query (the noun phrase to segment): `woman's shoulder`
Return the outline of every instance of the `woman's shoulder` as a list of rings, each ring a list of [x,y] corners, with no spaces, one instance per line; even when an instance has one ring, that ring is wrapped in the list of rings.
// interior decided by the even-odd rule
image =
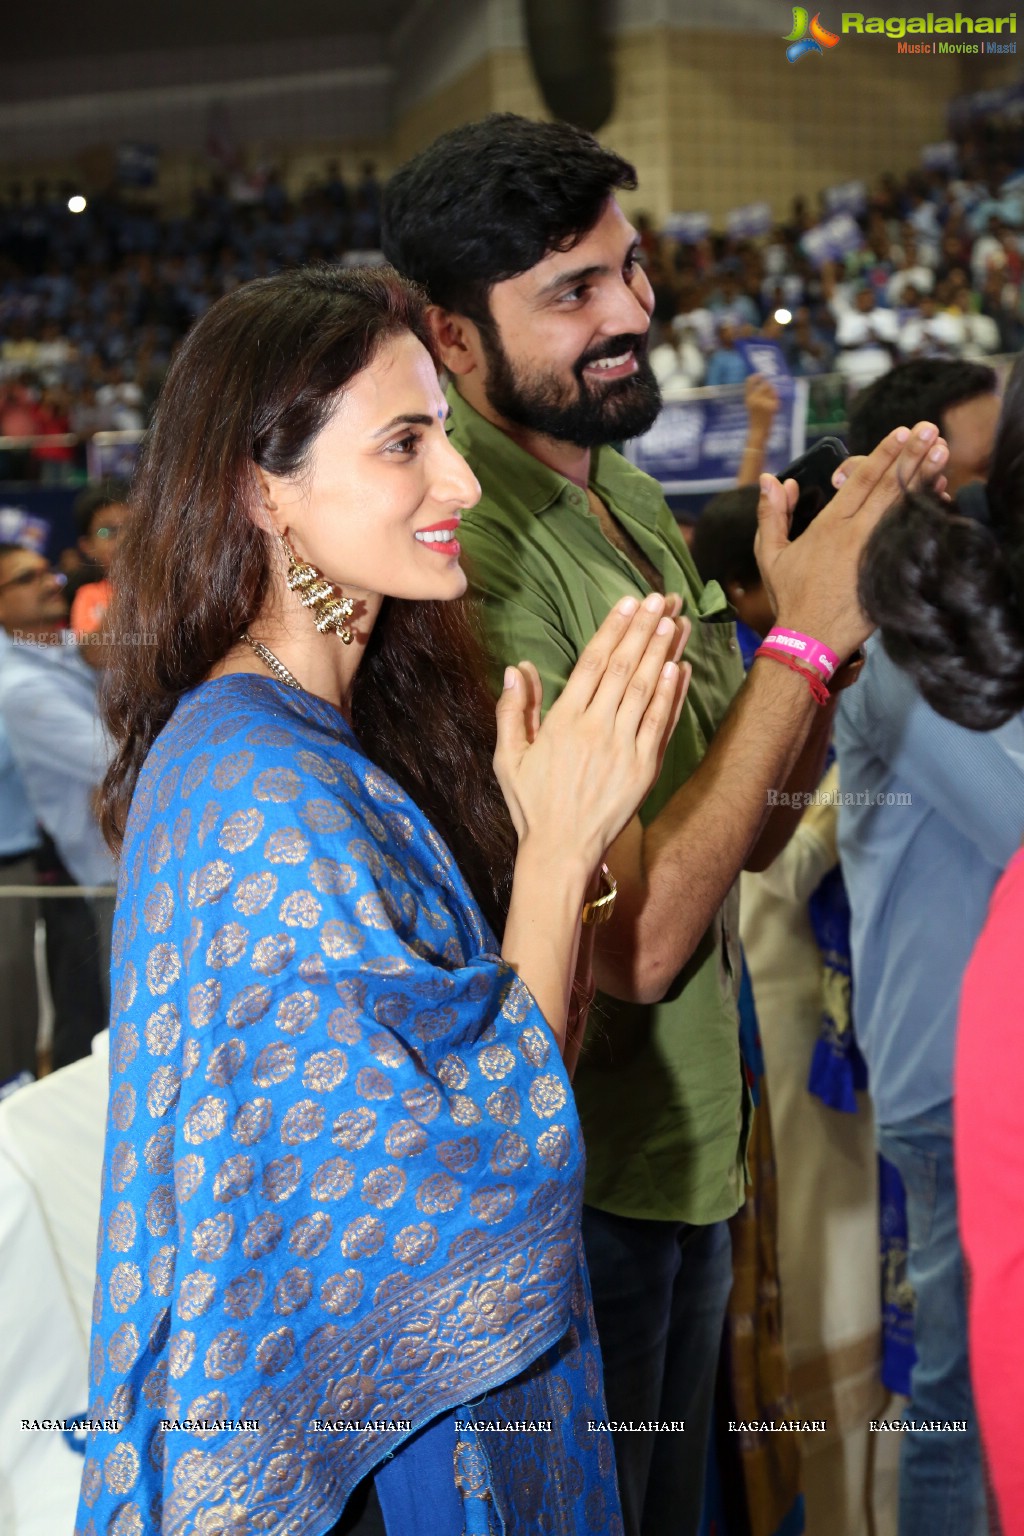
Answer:
[[[358,814],[368,774],[376,774],[339,711],[325,701],[292,691],[275,680],[235,673],[204,683],[184,696],[154,744],[139,775],[127,827],[125,847],[169,817],[186,823],[215,809],[223,815],[242,801],[260,806],[263,820],[294,817],[297,802],[324,798],[345,802],[348,815]]]
[[[261,727],[276,726],[289,732],[354,745],[355,740],[340,711],[329,703],[301,690],[296,690],[272,678],[246,673],[231,673],[205,681],[182,696],[156,744],[179,755],[204,742],[217,747],[233,737]]]
[[[326,701],[250,674],[235,674],[205,683],[183,698],[143,764],[130,809],[122,852],[121,879],[173,857],[179,872],[204,862],[214,844],[240,854],[258,837],[288,838],[297,833],[303,845],[322,845],[344,832],[361,847],[366,841],[403,861],[417,850],[439,877],[453,876],[451,853],[404,789],[366,755],[340,712]]]
[[[485,948],[473,905],[446,846],[398,784],[367,758],[339,714],[323,702],[260,679],[236,676],[206,685],[184,699],[150,752],[135,790],[122,850],[113,946],[113,974],[130,976],[130,984],[117,983],[115,1013],[144,969],[156,977],[149,990],[162,993],[191,966],[197,944],[214,970],[235,962],[246,934],[274,921],[295,941],[320,934],[330,959],[353,955],[372,929],[385,944],[392,928],[402,942],[440,950],[448,937],[464,936],[459,953]],[[322,969],[325,960],[313,954],[309,963]]]
[[[255,888],[262,893],[295,887],[302,894],[326,882],[333,897],[367,897],[408,905],[410,888],[427,893],[436,904],[443,888],[459,909],[473,905],[448,848],[403,789],[365,755],[340,713],[326,702],[265,679],[237,674],[201,686],[183,699],[144,763],[130,809],[119,870],[119,913],[133,932],[136,918],[155,903],[160,921],[174,910],[181,922],[196,908],[218,901],[231,889],[246,903]]]

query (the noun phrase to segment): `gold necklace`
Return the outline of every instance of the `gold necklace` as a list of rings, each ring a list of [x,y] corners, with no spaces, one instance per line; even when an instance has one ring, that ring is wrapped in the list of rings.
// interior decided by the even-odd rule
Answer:
[[[265,664],[277,680],[297,691],[303,691],[302,687],[295,677],[271,650],[261,642],[254,639],[246,630],[242,637],[261,661]]]

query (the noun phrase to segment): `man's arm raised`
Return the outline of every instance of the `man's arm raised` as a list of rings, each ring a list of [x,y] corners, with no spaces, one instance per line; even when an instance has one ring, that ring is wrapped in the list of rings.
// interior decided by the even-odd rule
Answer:
[[[635,817],[609,850],[607,861],[619,884],[614,917],[598,934],[594,968],[599,987],[613,996],[646,1004],[660,1000],[688,961],[757,842],[771,807],[769,793],[786,785],[800,757],[818,709],[805,680],[782,666],[761,660],[752,669],[698,769],[646,828]],[[848,475],[835,497],[798,541],[789,542],[789,520],[796,498],[797,484],[763,476],[756,555],[781,626],[815,637],[845,660],[866,640],[872,627],[860,608],[856,589],[861,552],[876,523],[911,484],[940,478],[949,451],[932,424],[894,431]]]

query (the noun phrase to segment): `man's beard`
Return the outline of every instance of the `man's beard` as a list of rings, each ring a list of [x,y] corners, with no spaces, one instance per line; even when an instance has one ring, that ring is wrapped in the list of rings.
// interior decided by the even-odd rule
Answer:
[[[646,335],[622,335],[602,345],[601,349],[587,354],[574,365],[575,389],[550,374],[535,373],[524,375],[517,372],[503,346],[496,327],[489,325],[479,327],[488,370],[485,392],[490,406],[507,421],[555,440],[588,449],[640,436],[652,426],[662,407],[660,388],[647,357]],[[625,378],[591,386],[582,371],[598,358],[619,356],[632,350],[638,365],[637,372]]]

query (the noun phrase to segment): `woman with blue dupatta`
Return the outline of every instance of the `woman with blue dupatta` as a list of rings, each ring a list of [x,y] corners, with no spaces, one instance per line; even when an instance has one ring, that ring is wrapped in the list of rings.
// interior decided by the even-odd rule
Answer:
[[[389,1536],[621,1532],[610,1436],[594,1427],[605,1415],[580,1232],[583,1149],[563,1054],[581,934],[615,899],[600,859],[652,784],[687,688],[677,601],[623,602],[610,614],[542,726],[537,674],[528,663],[509,668],[496,724],[463,594],[456,525],[480,489],[444,434],[445,411],[419,293],[389,271],[318,267],[246,285],[212,307],[174,359],[146,447],[119,564],[107,717],[118,750],[102,791],[102,826],[121,855],[112,973],[111,1079],[91,1360],[91,1420],[77,1526],[80,1536],[329,1532],[359,1480],[374,1472]]]

